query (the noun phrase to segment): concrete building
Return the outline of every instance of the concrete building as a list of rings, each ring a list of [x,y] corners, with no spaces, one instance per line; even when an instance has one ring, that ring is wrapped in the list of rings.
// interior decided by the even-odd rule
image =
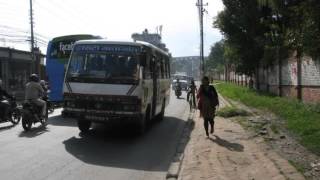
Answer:
[[[168,52],[168,49],[167,49],[165,44],[161,42],[161,35],[157,33],[149,33],[147,29],[146,29],[141,33],[143,34],[135,33],[131,35],[133,36],[131,36],[134,41],[142,41],[147,42],[154,45],[167,52]]]
[[[31,52],[24,51],[8,48],[0,47],[0,77],[3,81],[4,88],[10,93],[15,95],[19,101],[24,95],[24,89],[29,77],[32,72],[36,72],[42,76],[45,74],[44,69],[44,55],[40,53],[39,49],[35,49],[35,59],[33,62]]]

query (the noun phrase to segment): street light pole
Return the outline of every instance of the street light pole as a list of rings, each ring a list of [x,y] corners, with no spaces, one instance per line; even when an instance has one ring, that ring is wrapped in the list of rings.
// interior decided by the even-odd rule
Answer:
[[[33,19],[33,13],[32,0],[28,1],[30,2],[30,17],[31,33],[31,40],[30,38],[31,44],[31,51],[32,59],[32,63],[34,63],[35,59],[34,61],[35,57],[34,48],[34,33],[33,28],[34,24]],[[34,64],[32,64],[32,72],[36,71],[35,70]]]
[[[204,76],[205,74],[204,56],[204,46],[203,29],[203,12],[205,11],[203,7],[204,6],[203,1],[204,0],[198,0],[196,4],[197,8],[198,6],[199,14],[200,31],[200,68],[199,66],[200,70],[200,76]],[[209,5],[206,2],[205,6]]]

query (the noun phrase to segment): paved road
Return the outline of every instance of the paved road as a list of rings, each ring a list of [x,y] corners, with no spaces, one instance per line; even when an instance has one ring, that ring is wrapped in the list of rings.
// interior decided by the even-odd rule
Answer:
[[[9,123],[0,124],[0,179],[11,180],[26,180],[30,179],[35,180],[46,179],[50,180],[63,179],[73,180],[104,179],[120,180],[164,179],[174,154],[183,125],[188,116],[188,108],[185,100],[172,97],[170,105],[166,108],[166,117],[162,122],[158,122],[153,125],[145,135],[137,137],[132,135],[128,127],[121,127],[96,125],[88,135],[80,135],[74,119],[63,119],[58,109],[49,119],[49,124],[46,129],[36,128],[27,133],[23,132],[21,123],[13,128]],[[183,93],[183,97],[187,96]]]

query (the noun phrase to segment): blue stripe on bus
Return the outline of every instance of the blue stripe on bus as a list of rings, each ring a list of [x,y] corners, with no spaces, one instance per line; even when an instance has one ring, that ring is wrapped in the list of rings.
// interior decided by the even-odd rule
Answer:
[[[63,90],[64,72],[64,64],[60,62],[56,59],[51,59],[46,62],[47,67],[51,67],[46,69],[49,80],[50,90],[51,91],[49,95],[50,99],[50,101],[63,101]]]

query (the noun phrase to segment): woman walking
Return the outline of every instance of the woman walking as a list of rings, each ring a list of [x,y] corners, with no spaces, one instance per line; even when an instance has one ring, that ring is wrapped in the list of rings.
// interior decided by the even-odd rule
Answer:
[[[198,100],[199,98],[198,104],[198,108],[200,111],[200,115],[203,117],[204,121],[204,126],[206,133],[207,137],[209,137],[209,129],[208,131],[209,122],[211,127],[210,131],[211,135],[214,131],[214,121],[216,106],[219,106],[218,94],[217,93],[214,87],[215,86],[209,85],[209,78],[205,75],[202,79],[202,85],[201,83],[197,96]]]

